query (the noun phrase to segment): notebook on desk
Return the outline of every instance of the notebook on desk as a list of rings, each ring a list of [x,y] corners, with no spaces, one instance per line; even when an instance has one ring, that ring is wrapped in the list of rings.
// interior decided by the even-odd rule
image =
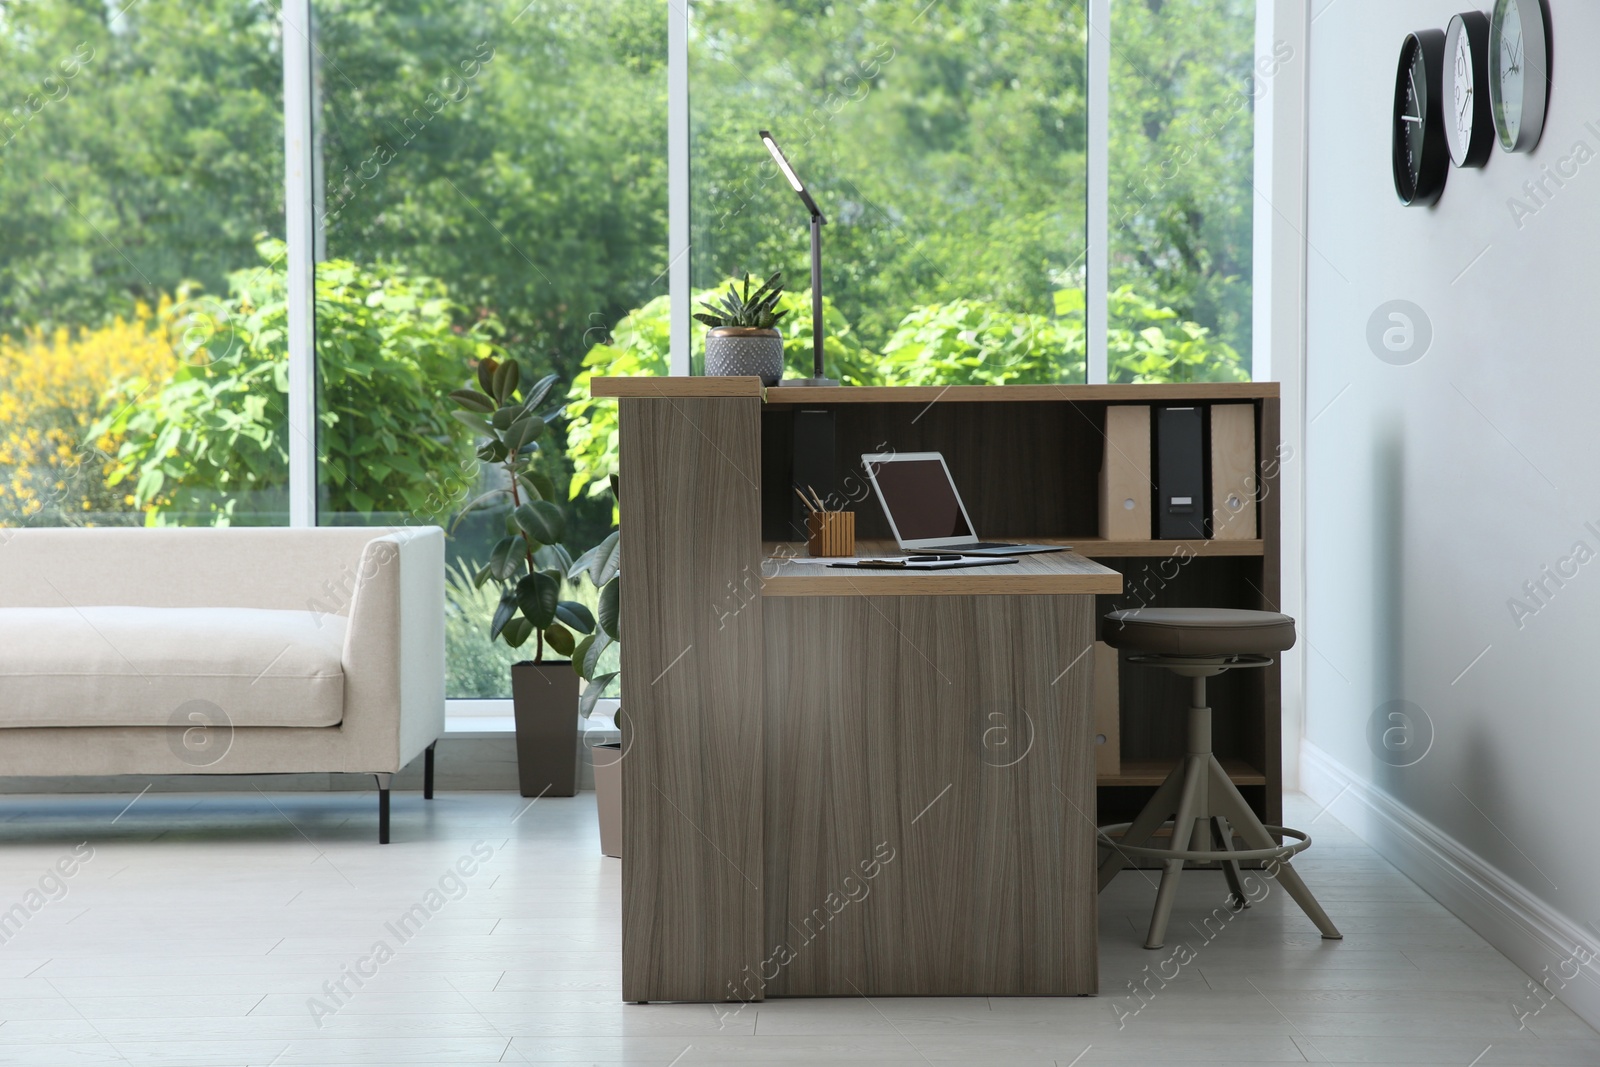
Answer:
[[[900,549],[910,552],[936,552],[959,553],[968,556],[1011,556],[1066,551],[1069,546],[979,541],[941,452],[935,452],[863,454],[862,462]]]

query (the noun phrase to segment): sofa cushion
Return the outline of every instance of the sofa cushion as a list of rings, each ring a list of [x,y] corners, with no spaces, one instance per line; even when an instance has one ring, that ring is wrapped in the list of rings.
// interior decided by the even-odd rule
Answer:
[[[116,606],[61,608],[0,608],[0,728],[95,726],[167,726],[186,719],[180,709],[193,700],[213,704],[233,727],[320,727],[338,724],[342,719],[344,679],[341,661],[347,621],[343,616],[304,611],[243,608],[159,608]]]

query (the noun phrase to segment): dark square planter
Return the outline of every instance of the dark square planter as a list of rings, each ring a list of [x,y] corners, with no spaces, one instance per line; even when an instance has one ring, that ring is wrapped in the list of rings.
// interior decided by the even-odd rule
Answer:
[[[553,796],[570,797],[576,794],[579,692],[580,680],[568,661],[549,661],[539,664],[526,661],[511,666],[520,792],[523,797]]]

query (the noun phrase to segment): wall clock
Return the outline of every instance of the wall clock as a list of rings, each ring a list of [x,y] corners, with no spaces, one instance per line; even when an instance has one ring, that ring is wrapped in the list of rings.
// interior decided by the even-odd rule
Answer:
[[[1445,32],[1437,30],[1422,30],[1407,36],[1402,46],[1397,73],[1393,113],[1393,175],[1398,196],[1405,205],[1426,207],[1439,201],[1450,167],[1444,124],[1443,72],[1445,65]]]
[[[1452,19],[1446,32],[1445,55],[1447,66],[1446,81],[1451,85],[1445,127],[1451,159],[1457,167],[1483,167],[1488,160],[1496,134],[1488,88],[1490,83],[1489,62],[1490,18],[1479,11],[1459,14]]]
[[[1548,13],[1544,0],[1497,0],[1491,19],[1489,84],[1493,116],[1501,145],[1507,152],[1529,152],[1538,144],[1543,130],[1547,105],[1551,59]]]

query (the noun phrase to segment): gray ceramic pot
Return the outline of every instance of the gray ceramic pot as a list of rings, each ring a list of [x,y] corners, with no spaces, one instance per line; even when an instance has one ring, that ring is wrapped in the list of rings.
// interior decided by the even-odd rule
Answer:
[[[782,377],[784,368],[782,335],[776,330],[726,327],[709,330],[706,340],[705,374],[709,376],[759,376],[765,385],[775,385]]]

